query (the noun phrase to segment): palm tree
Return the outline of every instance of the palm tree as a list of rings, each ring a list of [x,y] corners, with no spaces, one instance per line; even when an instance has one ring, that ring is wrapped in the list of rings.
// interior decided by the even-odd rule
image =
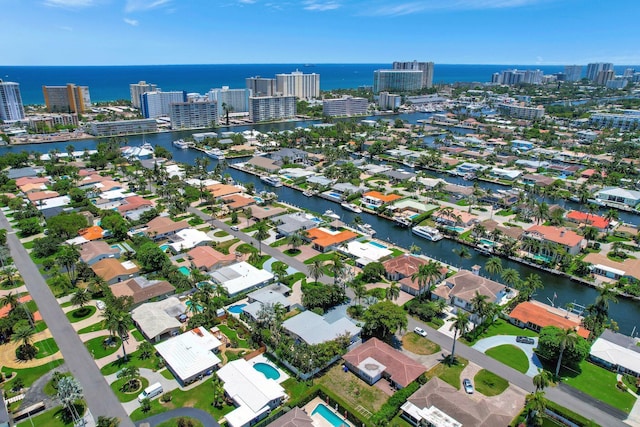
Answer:
[[[542,221],[543,221],[549,218],[549,205],[545,202],[540,202],[542,203],[537,203],[534,208],[534,213],[533,215],[536,222],[538,224]]]
[[[411,275],[411,280],[417,283],[419,287],[419,291],[418,295],[422,297],[424,289],[426,289],[426,298],[431,300],[431,293],[435,287],[435,285],[431,286],[430,285],[432,281],[440,276],[440,264],[436,262],[430,260],[427,264],[423,264],[418,267],[418,270]]]
[[[487,314],[487,310],[490,303],[486,300],[490,299],[487,295],[481,294],[476,290],[475,295],[471,300],[472,309],[474,313],[478,316],[478,324],[482,322],[484,318]]]
[[[540,427],[543,423],[543,415],[545,411],[547,405],[544,391],[537,391],[527,396],[526,400],[528,409],[527,416],[528,425],[532,424]]]
[[[299,247],[303,245],[304,241],[302,235],[296,232],[290,235],[287,240],[289,245],[292,252],[297,250]]]
[[[75,245],[64,245],[62,249],[58,255],[58,261],[67,271],[68,276],[71,283],[74,284],[75,282],[74,274],[75,270],[75,266],[80,258],[80,253],[78,247]]]
[[[597,321],[599,325],[603,325],[608,318],[609,312],[609,306],[610,302],[616,303],[617,299],[613,290],[615,286],[611,285],[608,285],[601,287],[598,296],[597,296],[593,305],[593,309],[595,312],[596,321]]]
[[[551,380],[550,376],[548,371],[542,369],[538,369],[538,374],[535,375],[532,380],[537,392],[537,391],[541,391],[550,384]]]
[[[598,236],[599,232],[595,227],[591,226],[588,226],[583,229],[583,235],[587,241],[595,240]]]
[[[398,286],[396,281],[392,281],[390,285],[386,290],[385,295],[386,299],[394,301],[398,299],[400,295],[400,287]]]
[[[317,282],[318,282],[319,277],[323,274],[324,270],[324,262],[320,259],[315,259],[308,267],[309,274],[314,277],[316,283]]]
[[[6,266],[3,268],[3,272],[6,276],[6,278],[9,287],[13,287],[15,283],[14,281],[14,277],[17,271],[18,270],[14,267],[9,265],[10,266]]]
[[[450,358],[451,363],[455,363],[455,350],[456,342],[458,334],[462,335],[468,331],[470,321],[466,312],[459,310],[453,322],[450,327],[450,330],[454,330],[453,344],[451,353]]]
[[[138,381],[140,374],[139,368],[135,366],[129,365],[121,369],[117,374],[118,380],[123,378],[127,380],[125,384],[121,387],[123,391],[131,391],[135,390],[135,387]]]
[[[18,295],[13,293],[14,292],[10,292],[0,298],[0,306],[4,307],[5,306],[9,306],[12,311],[16,309],[20,304],[20,299]]]
[[[79,307],[79,309],[82,309],[92,298],[90,294],[87,289],[80,289],[74,293],[71,299],[71,303],[75,306]]]
[[[578,336],[574,330],[570,328],[562,330],[559,336],[560,352],[559,354],[555,372],[556,377],[558,376],[561,365],[563,354],[567,347],[572,347],[576,344],[578,340]]]
[[[471,254],[469,250],[466,246],[461,246],[460,249],[452,249],[452,253],[453,252],[458,255],[461,259],[467,259],[471,258]]]
[[[287,265],[281,262],[277,262],[279,263],[274,263],[274,265],[272,265],[272,272],[277,278],[278,283],[280,283],[283,278],[287,276]]]
[[[253,237],[258,241],[259,245],[259,250],[261,256],[262,254],[261,247],[262,241],[269,237],[269,233],[267,224],[263,221],[260,222],[255,225],[257,230]]]
[[[109,306],[107,308],[102,315],[105,320],[105,326],[112,336],[117,336],[122,340],[123,360],[127,361],[127,355],[125,345],[125,341],[128,336],[128,332],[133,326],[133,322],[131,316],[128,311],[119,310]]]
[[[337,283],[340,277],[345,270],[346,266],[344,262],[338,253],[335,253],[331,260],[330,266],[330,270],[334,276],[334,284],[338,284]]]
[[[530,300],[532,296],[535,291],[544,287],[541,279],[539,275],[534,273],[530,273],[526,278],[522,285],[520,290],[522,295],[525,300]]]
[[[508,287],[515,287],[519,283],[520,279],[518,271],[512,268],[507,268],[502,271],[501,276],[502,280],[507,286]]]
[[[489,258],[485,264],[485,269],[491,274],[498,274],[502,273],[503,269],[502,262],[501,258],[494,256],[490,258]]]
[[[411,254],[417,254],[421,252],[421,247],[417,245],[415,243],[411,245],[409,249]]]
[[[358,304],[360,303],[362,298],[366,295],[367,290],[366,289],[366,285],[360,281],[355,281],[351,283],[351,287],[353,290]]]
[[[119,427],[120,421],[119,419],[115,417],[111,417],[103,416],[102,415],[98,417],[96,427]]]

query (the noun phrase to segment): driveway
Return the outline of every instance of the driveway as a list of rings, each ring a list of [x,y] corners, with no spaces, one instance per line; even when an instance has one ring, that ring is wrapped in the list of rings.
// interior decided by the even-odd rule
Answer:
[[[520,343],[516,341],[516,336],[506,335],[499,335],[479,340],[472,348],[484,353],[488,350],[495,347],[506,344],[515,346],[521,349],[526,354],[529,361],[529,367],[525,375],[532,377],[538,373],[538,369],[543,367],[539,359],[533,350],[537,345],[538,338],[534,337],[535,342],[533,345],[529,344]]]

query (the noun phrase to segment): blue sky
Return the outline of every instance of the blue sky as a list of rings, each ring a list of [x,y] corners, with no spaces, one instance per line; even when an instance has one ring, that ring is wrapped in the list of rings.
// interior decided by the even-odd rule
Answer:
[[[640,14],[640,0],[625,0],[609,3],[599,0],[151,0],[0,0],[0,27],[4,36],[0,39],[0,62],[6,65],[122,65],[145,64],[254,63],[384,63],[396,60],[431,60],[437,63],[460,64],[564,64],[606,61],[618,64],[640,64],[640,33],[635,22]]]

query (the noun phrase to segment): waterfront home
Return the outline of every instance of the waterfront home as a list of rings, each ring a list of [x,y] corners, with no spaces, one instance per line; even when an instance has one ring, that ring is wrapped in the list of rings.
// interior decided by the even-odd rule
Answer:
[[[515,190],[499,190],[483,195],[477,200],[483,203],[489,204],[495,207],[502,207],[506,208],[512,206],[518,202],[520,193]]]
[[[524,151],[528,151],[534,148],[535,144],[532,142],[523,140],[515,139],[511,141],[511,146],[513,151],[517,151],[520,152]]]
[[[254,205],[257,201],[252,197],[241,194],[234,194],[228,196],[222,197],[223,204],[224,202],[228,208],[232,210],[243,209],[250,206]]]
[[[447,226],[463,226],[467,227],[479,221],[477,215],[471,214],[467,212],[461,211],[457,209],[453,209],[450,214],[447,213],[448,211],[439,210],[432,215],[436,222],[443,224]]]
[[[322,227],[320,228],[315,228],[308,230],[305,237],[311,241],[313,248],[323,253],[338,248],[343,243],[356,239],[359,235],[351,230],[336,231],[332,231]]]
[[[214,184],[206,187],[206,190],[212,194],[215,199],[219,199],[225,196],[229,196],[229,195],[241,193],[242,190],[239,187],[232,185],[217,183],[219,184]]]
[[[110,288],[115,297],[127,296],[132,298],[133,304],[133,308],[152,299],[163,299],[175,293],[175,287],[165,280],[149,280],[145,277],[139,276],[125,281],[114,284]]]
[[[446,184],[443,188],[444,192],[458,198],[467,198],[473,195],[474,189],[472,186],[465,186],[454,184]]]
[[[542,187],[548,187],[554,184],[557,178],[549,177],[544,175],[536,174],[526,174],[521,177],[521,181],[524,185]]]
[[[157,342],[168,337],[178,334],[183,324],[178,319],[186,313],[187,307],[177,298],[172,296],[157,302],[147,302],[135,308],[131,311],[132,318],[135,324],[147,339],[153,342]]]
[[[427,259],[413,255],[408,254],[404,254],[388,260],[382,263],[385,269],[385,277],[391,281],[398,281],[402,291],[414,296],[418,296],[422,290],[424,293],[428,288],[428,286],[421,290],[417,282],[410,277],[418,271],[419,267],[428,263]],[[440,280],[447,274],[448,270],[444,265],[439,270],[441,276],[432,278],[431,284]]]
[[[114,258],[105,258],[93,264],[91,268],[95,274],[101,278],[110,285],[138,276],[140,271],[137,265],[131,261],[125,261],[123,264]]]
[[[316,185],[320,187],[327,187],[331,185],[335,182],[335,179],[331,179],[326,177],[322,175],[313,175],[315,176],[310,176],[306,178],[307,185],[308,184],[312,184]]]
[[[273,274],[265,270],[257,268],[248,263],[243,261],[225,266],[209,273],[214,282],[221,285],[226,289],[229,296],[233,297],[239,294],[247,291],[265,286],[273,280],[274,276]]]
[[[342,183],[337,183],[333,185],[331,189],[336,192],[343,196],[351,194],[356,194],[363,193],[369,190],[369,188],[365,186],[356,186],[350,183],[344,182],[340,182]]]
[[[388,178],[391,183],[403,182],[413,180],[416,178],[416,173],[410,172],[400,169],[392,170],[383,172],[380,174]]]
[[[263,206],[265,207],[256,205],[251,207],[251,218],[260,221],[274,217],[282,214],[287,211],[284,207]]]
[[[288,236],[300,232],[304,233],[307,230],[317,227],[319,223],[312,220],[312,216],[303,212],[297,212],[283,215],[272,218],[273,223],[276,224],[277,233],[284,236]]]
[[[130,215],[132,212],[136,212],[137,216],[139,217],[141,211],[143,212],[147,211],[151,209],[155,206],[154,202],[146,199],[137,195],[133,195],[125,198],[121,202],[121,203],[117,208],[120,214],[128,218],[128,219],[132,219]]]
[[[521,166],[525,168],[536,169],[545,168],[549,167],[550,163],[547,161],[541,161],[524,159],[520,159],[515,162],[517,166]]]
[[[564,217],[570,222],[582,225],[588,225],[593,227],[602,232],[606,231],[610,225],[610,221],[603,217],[593,214],[580,212],[573,210],[568,212]]]
[[[265,171],[269,173],[275,173],[280,169],[280,165],[278,165],[271,159],[261,156],[254,156],[248,161],[247,161],[246,165],[250,166],[257,170],[261,170]]]
[[[170,242],[168,245],[172,252],[177,254],[178,253],[189,250],[197,246],[209,245],[213,240],[205,232],[190,228],[185,228],[175,233],[170,236]]]
[[[155,345],[155,349],[165,362],[166,366],[174,375],[182,385],[188,384],[206,375],[217,369],[222,360],[217,355],[222,344],[210,331],[202,327],[197,327],[160,343]]]
[[[633,338],[607,329],[602,334],[593,344],[590,351],[589,358],[593,362],[603,366],[620,374],[629,374],[640,378],[640,348],[638,345],[638,338]]]
[[[575,330],[577,334],[585,339],[589,337],[590,331],[581,326],[582,322],[582,317],[574,313],[569,312],[569,310],[551,306],[535,300],[530,300],[518,304],[508,315],[510,322],[521,328],[527,328],[539,333],[542,328],[549,326],[554,326],[563,329],[570,329]]]
[[[593,274],[600,276],[606,281],[609,282],[620,280],[622,278],[626,277],[631,279],[640,280],[640,260],[631,258],[628,258],[621,262],[614,261],[608,258],[606,255],[598,253],[590,253],[585,256],[584,261],[591,264],[590,269]]]
[[[355,265],[361,268],[370,263],[377,262],[386,257],[392,255],[392,251],[382,245],[375,244],[371,244],[372,242],[363,243],[358,241],[351,241],[346,244],[346,247],[341,247],[337,250],[347,255],[355,260]]]
[[[457,165],[453,172],[458,175],[463,176],[470,174],[474,174],[489,167],[485,166],[479,164],[466,162],[461,164]]]
[[[534,225],[524,231],[521,237],[522,241],[529,239],[536,240],[540,242],[547,243],[556,244],[563,248],[570,255],[577,255],[582,248],[586,246],[586,240],[575,232],[566,228],[562,227],[539,225]],[[549,251],[541,248],[535,252],[548,254]]]
[[[385,343],[377,338],[374,337],[356,347],[343,356],[344,363],[349,369],[368,384],[372,385],[383,378],[387,380],[392,388],[399,389],[406,387],[414,381],[422,374],[426,371],[425,366]]]
[[[279,150],[271,153],[269,156],[274,163],[278,165],[289,164],[309,164],[310,158],[309,154],[306,151],[294,148],[283,148]]]
[[[267,377],[252,366],[249,362],[242,358],[228,363],[218,370],[217,375],[222,382],[226,394],[233,402],[237,408],[223,416],[230,427],[248,427],[268,416],[271,411],[279,406],[287,397],[285,390],[276,380]]]
[[[177,221],[173,221],[169,216],[158,216],[147,223],[145,227],[140,230],[144,235],[156,241],[168,238],[180,231],[190,227],[189,223],[185,220]]]
[[[320,344],[326,342],[331,341],[348,334],[352,344],[358,341],[362,328],[354,323],[346,317],[341,317],[330,323],[323,317],[311,311],[303,311],[303,312],[289,318],[282,323],[283,329],[291,336],[298,341],[304,342],[310,345]]]
[[[508,413],[505,408],[512,407],[520,409],[524,403],[524,397],[519,397],[519,402],[514,402],[510,405],[495,405],[485,398],[476,399],[452,386],[435,376],[409,397],[401,407],[402,412],[401,416],[411,424],[415,426],[436,426],[459,427],[465,426],[484,427],[508,426],[517,413]]]
[[[495,168],[491,168],[490,175],[499,179],[510,181],[516,180],[521,174],[522,176],[522,171],[518,170],[507,169]]]
[[[113,247],[104,241],[92,241],[84,244],[80,247],[80,260],[90,266],[103,259],[108,258],[120,258],[121,250],[117,247]]]
[[[202,271],[206,272],[229,265],[235,262],[236,258],[235,255],[230,254],[226,255],[219,252],[210,246],[197,246],[190,250],[187,254],[192,267]]]
[[[297,407],[291,408],[291,410],[267,425],[267,427],[315,427],[313,419],[308,415],[306,411]]]
[[[391,203],[397,200],[402,199],[402,196],[395,194],[389,194],[385,195],[377,191],[370,191],[363,194],[361,200],[361,204],[372,209],[376,209],[385,204]]]
[[[472,301],[476,294],[487,296],[487,302],[502,305],[515,296],[515,291],[509,290],[506,286],[492,280],[479,275],[480,266],[475,265],[472,271],[462,269],[452,276],[447,278],[434,290],[432,295],[436,298],[443,299],[456,309],[462,309],[469,312],[471,322],[478,323],[482,320],[474,313],[473,308]]]
[[[600,200],[615,205],[620,205],[635,208],[640,202],[640,191],[632,190],[616,187],[607,187],[595,193],[596,200]]]
[[[21,168],[10,168],[6,173],[8,180],[16,180],[21,178],[30,177],[36,178],[38,174],[42,173],[46,170],[42,167],[25,167]]]
[[[284,294],[290,292],[290,288],[279,284],[278,285],[272,284],[269,287],[257,290],[248,294],[247,299],[248,304],[242,308],[243,313],[255,321],[257,321],[260,313],[265,306],[280,306],[285,312],[289,312],[291,303]]]

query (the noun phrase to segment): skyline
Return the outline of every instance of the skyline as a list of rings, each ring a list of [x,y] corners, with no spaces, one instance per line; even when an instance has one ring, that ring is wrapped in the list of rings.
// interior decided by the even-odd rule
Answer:
[[[217,5],[205,0],[191,0],[187,3],[168,0],[0,0],[3,11],[0,24],[11,37],[4,37],[0,43],[5,65],[123,65],[301,63],[382,63],[403,60],[431,61],[443,64],[483,64],[584,65],[590,62],[610,62],[629,65],[640,64],[640,52],[634,48],[640,40],[633,18],[640,13],[640,4],[630,0],[623,0],[614,7],[603,8],[601,3],[594,0],[456,0],[445,2],[434,0],[409,0],[391,4],[382,0],[306,0],[281,2],[272,0],[221,0]],[[349,42],[351,49],[334,49]]]

